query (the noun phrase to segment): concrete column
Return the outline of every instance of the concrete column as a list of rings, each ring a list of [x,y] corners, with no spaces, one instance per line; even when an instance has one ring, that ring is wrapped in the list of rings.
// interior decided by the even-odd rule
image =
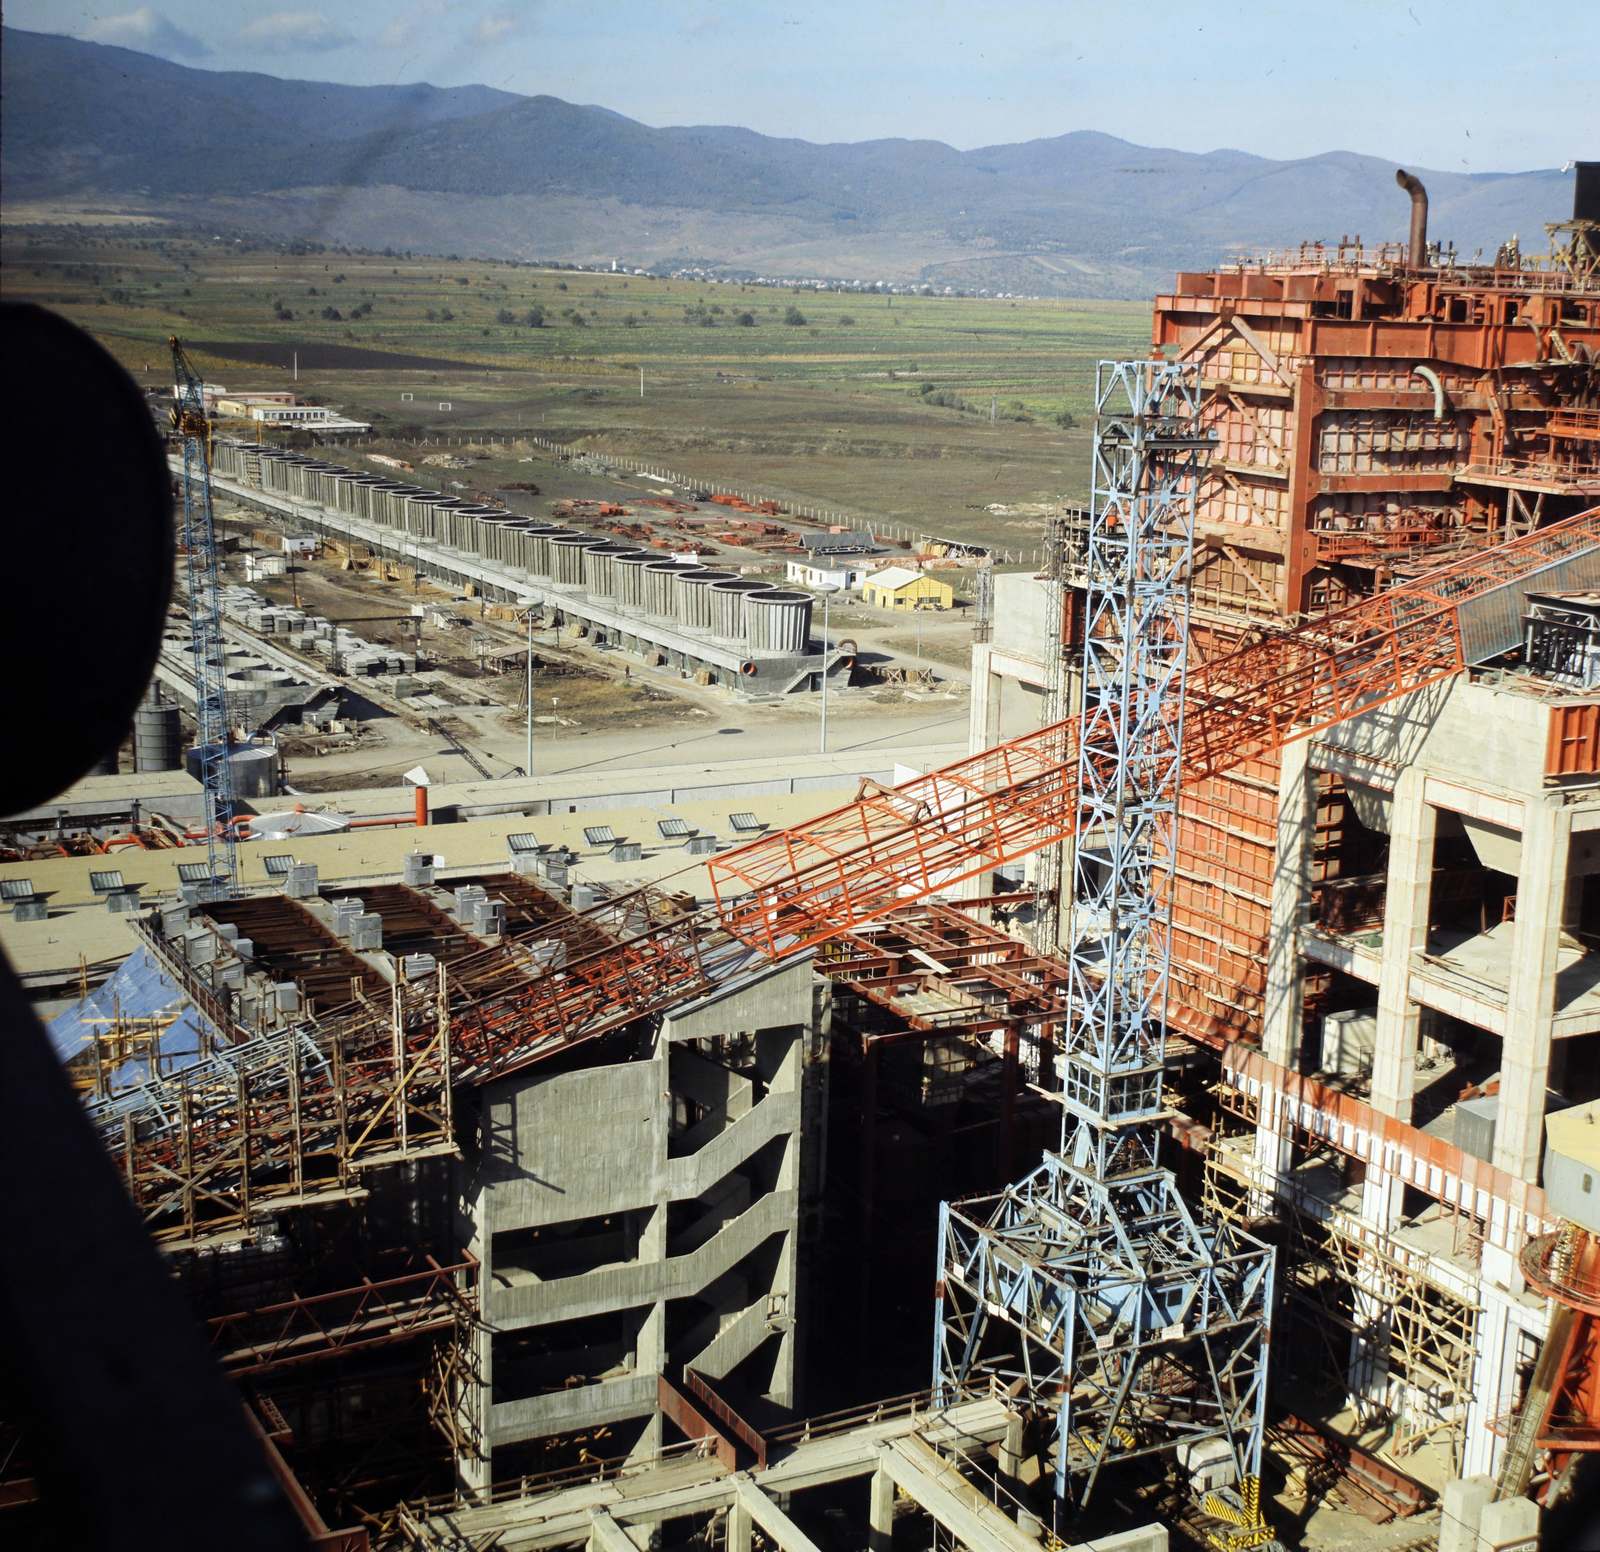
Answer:
[[[1438,1536],[1438,1552],[1476,1552],[1481,1514],[1485,1506],[1492,1500],[1495,1487],[1494,1478],[1486,1474],[1479,1474],[1443,1484],[1440,1526]]]
[[[1356,1329],[1352,1336],[1347,1381],[1350,1396],[1360,1416],[1369,1421],[1390,1405],[1390,1352],[1392,1336],[1392,1312],[1384,1271],[1379,1264],[1366,1260],[1358,1273],[1352,1308],[1352,1319]],[[1372,1170],[1362,1184],[1362,1220],[1387,1233],[1399,1215],[1403,1199],[1403,1182],[1394,1175]]]
[[[971,698],[969,713],[969,754],[978,754],[1000,742],[1003,677],[991,672],[993,644],[985,643],[972,647]],[[950,892],[954,898],[976,900],[992,892],[991,874],[980,873],[953,886]],[[986,909],[980,919],[988,920]]]
[[[1568,902],[1567,870],[1572,810],[1554,793],[1526,801],[1503,1047],[1500,1097],[1495,1130],[1494,1165],[1526,1181],[1537,1181],[1543,1145],[1543,1119],[1556,991],[1557,955]]]
[[[1477,1552],[1493,1552],[1508,1546],[1538,1546],[1541,1510],[1531,1499],[1518,1497],[1499,1500],[1484,1505],[1480,1516]]]
[[[1304,923],[1311,884],[1317,793],[1316,774],[1309,766],[1310,740],[1301,738],[1281,750],[1275,860],[1271,892],[1271,929],[1268,953],[1266,997],[1262,1036],[1262,1054],[1268,1060],[1297,1071],[1303,1019],[1304,964],[1298,949],[1298,931]]]
[[[1305,921],[1311,881],[1317,791],[1316,774],[1309,766],[1309,740],[1301,739],[1286,746],[1281,754],[1274,872],[1271,887],[1271,928],[1269,936],[1266,995],[1262,1034],[1263,1056],[1291,1071],[1297,1071],[1303,1027],[1304,963],[1298,949],[1298,931]],[[1292,1161],[1291,1140],[1279,1130],[1280,1095],[1264,1095],[1253,1156],[1264,1190],[1252,1194],[1251,1211],[1260,1214],[1272,1212],[1271,1196]]]
[[[1009,1480],[1014,1480],[1019,1476],[1024,1437],[1024,1420],[1020,1413],[1014,1413],[1008,1417],[1005,1433],[999,1448],[998,1466],[1001,1476]]]
[[[752,1521],[748,1508],[737,1496],[729,1507],[726,1552],[751,1552],[752,1540]]]
[[[993,644],[976,644],[972,649],[971,684],[971,701],[969,711],[969,753],[976,754],[997,744],[1000,740],[1002,691],[1003,679],[991,671]]]
[[[875,1472],[871,1480],[869,1512],[869,1552],[890,1552],[892,1541],[893,1511],[895,1499],[895,1485],[889,1473],[881,1465]],[[729,1552],[736,1552],[730,1545]]]
[[[1381,1113],[1409,1123],[1412,1112],[1420,1008],[1409,999],[1409,980],[1416,952],[1426,947],[1437,812],[1423,800],[1424,770],[1412,765],[1399,774],[1392,805],[1391,838],[1370,1104]]]

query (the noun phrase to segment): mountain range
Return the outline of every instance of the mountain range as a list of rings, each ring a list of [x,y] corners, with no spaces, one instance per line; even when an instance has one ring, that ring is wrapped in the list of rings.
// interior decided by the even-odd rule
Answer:
[[[738,127],[649,127],[607,109],[477,87],[362,87],[193,69],[130,50],[8,28],[0,32],[0,168],[8,222],[42,205],[123,210],[307,240],[436,253],[722,269],[738,273],[902,280],[1039,294],[1144,296],[1168,284],[1174,269],[1209,267],[1230,249],[1405,237],[1410,204],[1394,183],[1395,162],[1343,151],[1283,162],[1228,149],[1202,154],[1147,148],[1093,130],[963,152],[935,141],[885,140],[831,145],[768,137]],[[1431,193],[1430,232],[1469,256],[1519,233],[1525,246],[1542,246],[1542,223],[1570,215],[1571,182],[1556,170],[1470,175],[1415,169]]]

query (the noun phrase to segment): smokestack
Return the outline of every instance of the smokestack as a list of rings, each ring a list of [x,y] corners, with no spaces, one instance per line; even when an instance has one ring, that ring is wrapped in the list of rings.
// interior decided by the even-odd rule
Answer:
[[[1409,266],[1415,269],[1425,268],[1427,253],[1427,228],[1428,200],[1425,188],[1417,178],[1401,169],[1397,169],[1395,182],[1409,193],[1412,204],[1409,243]]]

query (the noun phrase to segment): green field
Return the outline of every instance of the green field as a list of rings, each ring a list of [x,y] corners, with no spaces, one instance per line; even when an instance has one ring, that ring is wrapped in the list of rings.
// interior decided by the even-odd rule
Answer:
[[[3,240],[5,296],[44,303],[89,328],[142,382],[165,382],[169,333],[200,343],[196,363],[233,391],[287,386],[299,351],[298,390],[375,425],[374,435],[402,444],[531,428],[556,439],[656,460],[691,477],[827,506],[849,516],[1021,547],[1040,529],[1036,514],[990,514],[984,507],[1079,497],[1085,492],[1094,362],[1148,351],[1148,308],[1129,302],[991,300],[819,292],[336,252],[294,255],[268,248],[230,251],[133,227],[73,232],[7,227]]]

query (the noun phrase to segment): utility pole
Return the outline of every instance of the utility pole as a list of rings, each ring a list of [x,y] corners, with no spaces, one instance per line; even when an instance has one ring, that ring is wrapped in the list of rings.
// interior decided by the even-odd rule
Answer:
[[[527,649],[525,679],[526,723],[526,752],[525,773],[531,777],[533,762],[533,731],[534,727],[533,710],[533,608],[530,600],[526,612]]]
[[[559,719],[556,709],[558,705],[558,697],[552,696],[552,703],[553,712],[552,719],[552,742],[556,740],[559,724]]]
[[[640,371],[640,397],[642,400],[645,396],[644,379],[644,370],[641,366]]]
[[[825,755],[827,747],[827,707],[829,638],[828,621],[829,602],[833,594],[840,589],[836,586],[825,586],[818,589],[824,601],[824,625],[822,646],[821,727],[819,752]]]

